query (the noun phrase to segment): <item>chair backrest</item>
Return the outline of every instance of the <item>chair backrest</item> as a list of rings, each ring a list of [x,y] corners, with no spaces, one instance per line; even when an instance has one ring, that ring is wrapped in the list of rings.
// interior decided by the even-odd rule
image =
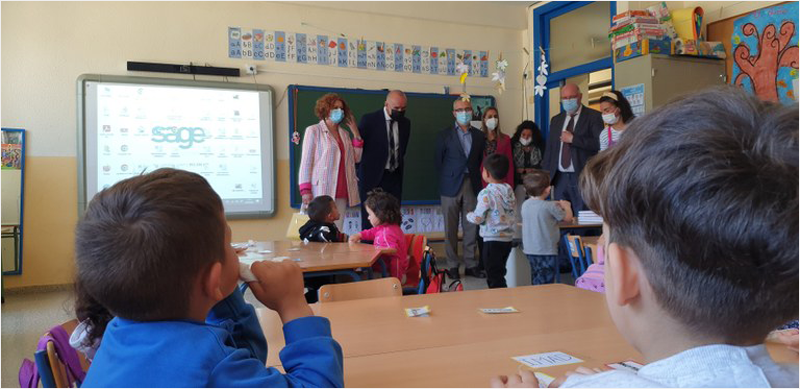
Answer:
[[[61,388],[72,387],[79,387],[84,378],[89,364],[81,354],[69,345],[69,337],[78,324],[76,320],[72,320],[52,328],[40,338],[35,355],[35,364],[25,359],[20,370],[20,386],[25,387],[36,387],[40,378],[44,387],[57,387]]]
[[[572,268],[573,279],[577,279],[585,271],[585,267],[583,257],[583,253],[580,236],[567,234],[563,237]]]
[[[67,373],[67,367],[64,362],[67,357],[58,356],[56,344],[52,341],[48,341],[46,347],[47,357],[55,383],[57,388],[62,388],[79,387],[80,383],[80,377],[72,377],[72,375]],[[66,352],[74,351],[77,355],[81,370],[84,372],[88,371],[89,364],[82,353],[75,350],[70,346]],[[61,324],[61,326],[68,335],[72,334],[78,324],[77,318]],[[76,380],[78,382],[70,382]]]
[[[413,288],[417,288],[420,280],[420,272],[425,248],[427,244],[427,238],[423,235],[414,235],[408,244],[409,252],[408,270],[406,272],[406,280],[403,287]]]
[[[323,285],[319,290],[319,302],[324,303],[329,302],[382,297],[402,296],[402,287],[400,282],[397,278],[391,277],[373,280],[369,280],[349,283],[333,284]]]

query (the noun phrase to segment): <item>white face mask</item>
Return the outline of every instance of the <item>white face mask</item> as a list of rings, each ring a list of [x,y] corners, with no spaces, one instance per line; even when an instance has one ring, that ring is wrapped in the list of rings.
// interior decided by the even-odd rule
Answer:
[[[605,123],[611,125],[615,124],[618,120],[617,116],[613,113],[608,113],[606,114],[602,114],[602,118]]]
[[[497,127],[498,123],[498,119],[496,118],[488,118],[490,119],[486,119],[486,125],[489,130],[495,130]]]
[[[519,141],[523,146],[527,146],[531,144],[532,138],[520,138]]]

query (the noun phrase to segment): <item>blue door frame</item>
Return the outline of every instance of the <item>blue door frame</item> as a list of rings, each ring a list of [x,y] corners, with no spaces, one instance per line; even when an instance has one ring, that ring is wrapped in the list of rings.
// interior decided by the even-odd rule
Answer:
[[[546,61],[550,65],[550,52],[549,48],[550,38],[550,23],[552,19],[592,3],[592,1],[554,1],[534,9],[534,33],[532,39],[534,45],[533,50],[534,54],[534,76],[538,71],[540,60],[540,47],[544,48]],[[541,130],[546,142],[549,132],[549,89],[558,86],[567,78],[608,68],[612,68],[612,89],[614,85],[614,73],[612,56],[609,57],[549,74],[546,89],[543,96],[535,95],[534,99],[535,107],[534,120]],[[616,13],[616,1],[610,1],[609,27],[611,24],[611,20]]]

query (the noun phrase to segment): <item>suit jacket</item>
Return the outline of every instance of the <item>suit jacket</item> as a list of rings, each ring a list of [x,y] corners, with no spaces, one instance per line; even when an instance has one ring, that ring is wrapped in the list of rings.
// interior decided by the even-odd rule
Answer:
[[[359,185],[364,192],[377,186],[381,181],[389,154],[389,147],[386,121],[383,107],[377,111],[363,115],[358,128],[364,142],[361,161],[358,168]],[[404,169],[404,160],[410,136],[411,122],[407,117],[398,121],[399,159],[398,169],[401,177]]]
[[[478,129],[470,127],[469,131],[471,135],[472,143],[469,155],[465,154],[457,133],[460,129],[454,124],[442,130],[439,134],[436,141],[435,164],[439,178],[439,191],[442,196],[455,197],[462,187],[465,167],[469,170],[469,176],[473,191],[477,195],[482,188],[481,166],[485,145],[485,135]]]
[[[573,132],[573,141],[571,144],[571,157],[576,175],[580,174],[587,161],[599,151],[599,135],[602,131],[604,126],[601,113],[585,106],[582,106],[580,115]],[[547,170],[550,174],[551,179],[553,179],[560,165],[559,152],[561,143],[560,139],[567,113],[563,111],[552,118],[549,133],[542,165],[544,170]]]

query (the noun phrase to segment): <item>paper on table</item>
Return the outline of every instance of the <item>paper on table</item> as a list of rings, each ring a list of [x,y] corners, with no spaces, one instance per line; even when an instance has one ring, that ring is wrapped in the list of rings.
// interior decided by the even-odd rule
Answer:
[[[556,351],[558,352],[551,352],[527,355],[526,356],[512,357],[516,361],[532,368],[540,368],[577,363],[583,362],[583,360],[577,358],[562,352]]]
[[[509,307],[499,308],[482,308],[478,310],[480,311],[487,314],[495,314],[514,313],[518,313],[519,311],[512,306],[507,306]]]
[[[427,305],[422,307],[416,308],[407,308],[406,307],[405,312],[408,317],[429,317],[430,311],[431,313],[430,307]]]
[[[534,372],[539,384],[539,388],[547,388],[555,379],[555,378],[544,373],[538,372]]]

